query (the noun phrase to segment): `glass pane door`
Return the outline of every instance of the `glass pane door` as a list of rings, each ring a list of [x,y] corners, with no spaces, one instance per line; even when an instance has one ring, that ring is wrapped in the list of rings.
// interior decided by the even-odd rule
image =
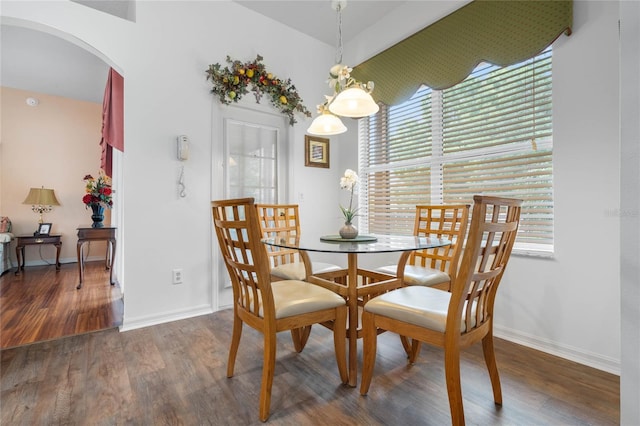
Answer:
[[[212,199],[223,199],[253,197],[256,203],[280,203],[287,199],[287,191],[289,155],[287,140],[287,123],[281,114],[264,112],[244,108],[224,107],[220,123],[222,127],[222,143],[218,146],[214,138],[212,181],[213,189]],[[225,308],[231,306],[233,297],[230,279],[221,257],[216,250],[215,287],[218,308]],[[217,247],[217,241],[212,241],[213,246]]]
[[[278,164],[278,129],[255,124],[228,119],[225,124],[226,137],[225,144],[225,159],[226,163],[225,184],[225,193],[227,198],[235,198],[254,197],[257,203],[275,203],[278,198],[278,178],[277,174]]]

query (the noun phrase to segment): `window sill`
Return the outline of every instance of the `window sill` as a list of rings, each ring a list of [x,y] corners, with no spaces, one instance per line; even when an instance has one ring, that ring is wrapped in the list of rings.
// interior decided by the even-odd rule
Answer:
[[[524,244],[515,246],[512,251],[512,255],[518,256],[529,257],[547,258],[551,259],[555,257],[554,256],[553,246],[549,245]]]

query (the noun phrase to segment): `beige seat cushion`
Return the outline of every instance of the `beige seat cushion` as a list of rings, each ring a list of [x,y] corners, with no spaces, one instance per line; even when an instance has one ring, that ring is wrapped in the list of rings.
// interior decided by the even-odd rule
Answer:
[[[285,280],[304,280],[306,277],[305,270],[303,262],[295,262],[279,265],[271,269],[271,273],[272,275]],[[319,262],[312,262],[312,273],[319,273],[335,271],[342,269],[339,266],[331,264]]]
[[[450,282],[450,278],[448,274],[439,270],[426,267],[410,265],[406,265],[404,271],[404,284],[411,285],[432,286]],[[397,271],[397,264],[383,267],[376,269],[380,272],[392,275],[395,275]]]
[[[364,310],[375,314],[384,316],[437,331],[444,332],[451,293],[433,288],[420,286],[408,286],[385,293],[372,299],[364,305]],[[475,326],[475,302],[474,304],[472,326]],[[465,331],[464,316],[461,325],[461,331]]]
[[[294,280],[285,280],[271,283],[277,320],[278,319],[320,310],[334,308],[339,306],[343,306],[347,303],[344,298],[329,290],[319,286],[302,281]],[[263,316],[262,307],[260,309],[260,316]]]

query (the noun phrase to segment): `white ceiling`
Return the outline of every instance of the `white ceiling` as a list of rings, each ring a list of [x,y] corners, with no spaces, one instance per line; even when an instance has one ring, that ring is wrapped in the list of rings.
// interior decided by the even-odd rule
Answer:
[[[60,38],[38,31],[2,24],[0,36],[1,68],[0,73],[0,85],[25,90],[82,100],[101,103],[109,66],[100,59],[83,49]],[[338,23],[336,10],[332,6],[332,0],[234,0],[239,4],[332,46],[337,46]],[[407,1],[402,0],[349,0],[342,10],[342,39],[345,43]],[[132,19],[135,15],[135,0],[73,0],[79,3],[125,19]]]
[[[334,6],[334,0],[235,0],[235,2],[332,46],[337,46],[338,20],[338,14]],[[342,38],[344,43],[348,42],[372,24],[380,20],[393,10],[407,2],[403,0],[342,0]]]
[[[136,0],[70,0],[72,1],[115,16],[135,22],[135,4]]]
[[[102,103],[109,66],[93,54],[67,41],[43,32],[9,25],[0,25],[0,48],[1,56],[0,85],[7,87],[92,102]]]

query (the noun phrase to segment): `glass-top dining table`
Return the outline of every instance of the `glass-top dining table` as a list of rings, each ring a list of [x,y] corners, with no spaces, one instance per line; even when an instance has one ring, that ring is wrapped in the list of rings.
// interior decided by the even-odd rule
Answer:
[[[285,234],[274,238],[262,239],[263,243],[272,246],[298,250],[305,266],[307,281],[331,290],[344,297],[347,303],[349,312],[347,336],[348,342],[349,385],[355,387],[357,383],[357,339],[361,337],[359,308],[371,298],[390,290],[402,286],[404,267],[412,251],[447,246],[451,241],[436,238],[392,235],[360,235],[354,239],[344,239],[337,235],[329,235],[321,237],[307,237],[300,235],[292,237]],[[358,267],[358,254],[401,253],[398,263],[397,274],[394,276]],[[347,269],[335,271],[313,274],[308,252],[341,253],[347,254]],[[310,331],[310,327],[300,333],[301,347],[305,344]]]

